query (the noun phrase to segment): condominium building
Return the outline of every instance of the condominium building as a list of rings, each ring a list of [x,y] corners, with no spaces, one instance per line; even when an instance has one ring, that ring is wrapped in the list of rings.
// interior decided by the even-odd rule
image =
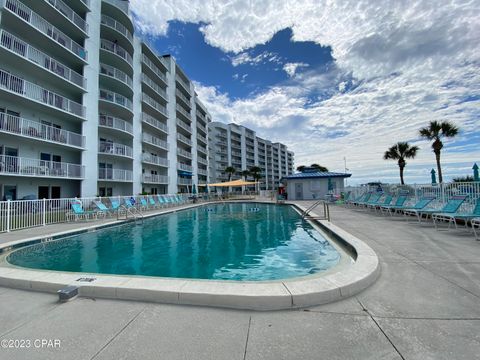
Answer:
[[[192,83],[171,56],[160,56],[148,45],[135,36],[128,1],[116,0],[0,0],[0,199],[20,199],[24,197],[53,198],[77,196],[106,196],[145,193],[165,193],[188,192],[194,184],[204,184],[208,181],[207,128],[211,118],[207,110],[197,97]]]
[[[226,124],[218,122],[211,122],[209,125],[209,146],[210,168],[210,181],[217,182],[228,180],[230,176],[234,179],[240,178],[242,170],[248,170],[255,166],[260,167],[262,176],[261,183],[261,189],[269,190],[274,189],[278,186],[279,181],[282,177],[293,173],[294,159],[294,152],[288,151],[286,145],[279,143],[272,143],[271,141],[257,137],[254,131],[243,126],[235,124]],[[228,167],[233,167],[236,171],[232,176],[224,171]]]

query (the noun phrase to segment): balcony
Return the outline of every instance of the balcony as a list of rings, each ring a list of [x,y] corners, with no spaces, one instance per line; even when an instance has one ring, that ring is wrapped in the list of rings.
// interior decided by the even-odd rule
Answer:
[[[204,165],[208,165],[208,161],[206,159],[199,157],[197,158],[197,162]]]
[[[143,73],[142,76],[142,81],[148,86],[157,94],[161,96],[165,101],[168,101],[166,90],[162,88],[156,83]]]
[[[196,113],[196,115],[199,119],[204,120],[202,121],[206,124],[207,122],[206,117],[201,113],[197,110]]]
[[[166,134],[168,134],[168,126],[162,122],[156,119],[150,115],[146,114],[147,113],[142,113],[142,121],[147,124],[148,124],[156,129],[161,131],[165,133]]]
[[[200,175],[207,176],[207,172],[209,172],[205,169],[198,168],[197,172],[199,176]]]
[[[133,135],[133,128],[132,124],[122,119],[116,117],[105,115],[99,115],[99,126],[103,127],[117,130],[128,133],[128,134]]]
[[[191,108],[190,99],[187,98],[182,92],[177,89],[176,90],[176,96],[182,100],[184,104],[190,108]]]
[[[153,164],[159,166],[167,167],[169,166],[169,162],[168,159],[153,155],[149,153],[143,153],[142,156],[142,161],[149,164]]]
[[[27,81],[21,78],[4,71],[0,69],[0,88],[11,93],[53,108],[61,110],[84,119],[85,117],[85,107],[65,97],[43,88],[33,83]]]
[[[77,164],[73,164],[69,163],[48,161],[44,160],[2,155],[0,155],[0,175],[28,176],[31,177],[50,177],[57,178],[80,179],[84,178],[84,166]]]
[[[207,152],[207,148],[202,146],[198,144],[197,145],[197,150],[205,154],[209,154]]]
[[[124,48],[119,45],[115,43],[105,39],[101,39],[100,45],[100,49],[104,50],[113,54],[117,56],[126,62],[132,67],[133,62],[132,57]]]
[[[155,75],[167,85],[168,84],[166,75],[144,54],[142,56],[142,61]]]
[[[179,133],[177,133],[177,140],[178,140],[189,146],[193,145],[192,144],[192,143],[191,139],[190,139],[183,135]]]
[[[126,145],[111,142],[101,141],[99,143],[98,153],[103,154],[117,156],[131,158],[133,158],[133,149],[130,147]]]
[[[177,169],[184,171],[191,172],[193,172],[193,167],[190,165],[182,163],[178,162],[180,163],[177,163]]]
[[[191,129],[190,125],[183,121],[177,118],[177,125],[188,132],[191,133]]]
[[[204,143],[205,144],[207,144],[207,138],[204,136],[198,133],[197,134],[197,141],[200,141]]]
[[[112,66],[102,63],[100,63],[100,74],[113,78],[125,84],[131,89],[132,89],[133,83],[132,78],[129,76],[124,72]]]
[[[183,178],[179,177],[177,180],[178,185],[191,186],[192,184],[192,179],[188,178]]]
[[[232,151],[231,154],[233,156],[241,157],[242,155],[242,153],[240,152]]]
[[[133,172],[130,170],[119,169],[99,168],[98,171],[98,179],[99,181],[103,181],[128,182],[132,182],[133,180]]]
[[[125,15],[129,16],[129,3],[128,1],[120,0],[102,0],[102,1],[110,4],[121,10],[121,11],[125,13]]]
[[[206,134],[207,134],[207,130],[205,126],[204,126],[198,122],[197,123],[197,129],[201,130],[202,131]]]
[[[232,142],[231,144],[231,148],[240,149],[241,149],[241,145],[237,144],[236,144]]]
[[[102,89],[100,89],[99,99],[103,101],[106,101],[120,106],[130,111],[131,113],[133,110],[133,105],[131,101],[129,99],[122,95],[108,90]]]
[[[81,149],[84,148],[85,142],[85,137],[79,134],[43,124],[38,122],[11,115],[3,113],[0,113],[0,132],[11,134],[35,140],[44,141],[56,144],[69,146]]]
[[[169,180],[168,176],[163,175],[149,174],[143,174],[142,177],[142,181],[143,183],[156,184],[168,184]]]
[[[185,89],[188,94],[191,94],[190,88],[190,84],[186,82],[181,78],[177,75],[176,77],[176,81],[180,84],[181,84],[184,89]]]
[[[87,61],[87,52],[84,48],[40,16],[18,0],[4,0],[4,7],[19,18],[26,22],[47,37],[51,39],[65,49],[72,53],[83,61]]]
[[[176,110],[184,116],[189,120],[191,121],[191,114],[182,107],[181,106],[177,104],[176,106]]]
[[[128,39],[130,43],[133,43],[133,36],[131,32],[122,24],[114,19],[106,15],[102,14],[101,19],[101,24],[115,30],[121,34],[127,39]]]
[[[148,105],[162,115],[166,117],[168,117],[166,107],[162,105],[146,94],[144,92],[142,95],[142,101]]]
[[[169,146],[167,142],[150,134],[146,133],[143,133],[142,139],[143,141],[144,142],[162,149],[168,151]]]
[[[177,148],[177,155],[181,156],[188,159],[192,159],[192,155],[191,153],[180,148]]]
[[[75,85],[85,90],[86,80],[83,76],[72,70],[65,65],[52,58],[51,57],[4,30],[0,31],[0,45],[4,48],[18,55],[32,63],[46,70],[52,74],[60,77]]]
[[[74,25],[84,32],[86,35],[88,32],[88,25],[85,20],[81,17],[67,5],[61,0],[47,0],[47,2]]]

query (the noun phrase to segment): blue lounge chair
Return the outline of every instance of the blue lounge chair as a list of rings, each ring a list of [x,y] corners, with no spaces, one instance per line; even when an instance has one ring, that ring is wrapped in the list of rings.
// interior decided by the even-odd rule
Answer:
[[[393,205],[383,205],[379,207],[383,214],[384,211],[388,211],[392,217],[394,212],[395,213],[397,209],[401,209],[404,208],[404,204],[407,202],[408,198],[408,192],[404,193],[400,193],[398,197],[396,199]]]
[[[141,198],[140,199],[140,209],[143,210],[147,210],[148,208],[148,204],[145,198],[143,197]]]
[[[440,212],[432,214],[432,218],[437,229],[437,222],[445,221],[448,222],[448,227],[449,229],[452,222],[457,229],[457,219],[465,221],[465,226],[467,226],[468,221],[476,218],[480,217],[480,198],[477,198],[476,205],[473,210],[469,213],[460,213],[456,212],[450,213],[444,212]]]
[[[423,209],[436,199],[436,197],[434,196],[424,196],[416,203],[412,206],[406,206],[398,208],[396,208],[396,212],[400,212],[401,211],[405,216],[409,214],[409,212],[417,210],[421,210]]]
[[[120,206],[120,201],[118,200],[111,200],[111,210],[114,211],[118,211],[118,210]]]
[[[420,223],[424,215],[426,219],[434,213],[455,213],[463,203],[467,197],[466,195],[458,195],[450,198],[442,209],[420,209],[408,210],[407,213],[411,215],[415,215]]]
[[[101,201],[97,200],[98,201],[94,201],[94,203],[98,210],[97,215],[101,215],[104,217],[111,214],[111,209],[110,209],[104,204]]]
[[[154,200],[153,196],[148,196],[148,200],[150,207],[155,208],[159,208],[159,204]]]
[[[72,218],[76,221],[80,220],[81,219],[87,220],[91,217],[93,218],[97,216],[97,213],[94,211],[86,211],[84,210],[81,202],[79,201],[74,201],[70,203],[71,207],[71,211],[67,212],[66,216],[68,221],[69,220],[73,219]]]
[[[367,207],[374,210],[375,211],[377,211],[377,209],[381,209],[382,206],[385,206],[390,205],[393,199],[393,196],[391,195],[385,195],[382,201],[382,198],[381,198],[375,203],[367,203]]]
[[[362,207],[366,207],[370,205],[376,205],[383,195],[383,193],[372,193],[368,199],[368,200],[362,202],[358,202],[357,205]]]
[[[348,204],[351,205],[357,206],[358,204],[366,202],[369,200],[372,194],[372,192],[366,192],[362,194],[361,194],[358,198],[352,201],[349,201]]]
[[[157,195],[157,200],[160,205],[163,209],[163,207],[168,207],[168,205],[163,196],[159,195]]]

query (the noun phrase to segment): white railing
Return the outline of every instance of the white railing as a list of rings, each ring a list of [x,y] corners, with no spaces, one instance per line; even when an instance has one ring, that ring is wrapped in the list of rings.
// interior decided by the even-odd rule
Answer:
[[[47,125],[34,121],[4,113],[0,113],[0,131],[7,133],[26,137],[39,140],[43,140],[60,144],[73,146],[83,148],[85,143],[85,137],[79,134]]]
[[[184,88],[189,94],[191,93],[190,90],[190,84],[186,82],[181,78],[180,78],[177,74],[176,79]]]
[[[169,146],[167,142],[148,133],[143,133],[143,135],[142,137],[143,141],[147,143],[161,148],[165,150],[168,150]]]
[[[182,114],[188,119],[191,120],[191,116],[189,112],[184,109],[184,108],[177,104],[176,107],[177,111],[178,111]]]
[[[142,177],[142,181],[143,183],[162,184],[168,184],[169,180],[168,176],[152,174],[143,174]]]
[[[90,0],[80,0],[80,2],[81,2],[87,6],[89,9],[90,7]]]
[[[80,104],[39,86],[33,83],[27,81],[19,77],[6,72],[0,69],[0,87],[6,90],[29,99],[57,108],[81,117],[85,117],[85,107]]]
[[[180,119],[177,118],[177,125],[184,129],[185,130],[191,133],[191,129],[190,125]]]
[[[201,113],[202,112],[196,111],[196,116],[202,120],[206,123],[207,122],[206,119],[206,117]]]
[[[204,165],[208,165],[208,161],[207,160],[200,157],[198,157],[197,160],[197,162]]]
[[[100,73],[107,76],[112,77],[126,84],[131,88],[132,88],[132,84],[133,82],[131,77],[129,76],[124,72],[112,66],[106,64],[100,63]]]
[[[207,154],[207,148],[202,146],[198,144],[197,145],[197,150],[198,150],[206,154]]]
[[[84,60],[87,60],[87,52],[84,48],[40,16],[18,0],[4,0],[5,8],[9,10],[41,32],[77,56]]]
[[[191,146],[192,144],[192,143],[191,139],[190,139],[183,135],[179,133],[177,133],[177,138],[180,142],[181,141],[186,144]]]
[[[192,154],[191,153],[180,148],[177,148],[177,154],[179,155],[187,158],[190,159],[192,158]]]
[[[143,153],[142,155],[142,159],[144,162],[153,164],[161,166],[168,167],[169,166],[169,162],[168,159],[160,157],[160,156],[153,155],[149,153]]]
[[[0,155],[0,174],[42,177],[53,177],[77,179],[82,179],[84,175],[84,166],[77,164],[68,163],[26,158],[13,156]]]
[[[102,89],[100,89],[99,98],[102,100],[108,101],[124,107],[131,111],[133,110],[133,105],[131,100],[122,95],[108,90]]]
[[[192,179],[184,178],[179,177],[177,180],[178,184],[181,185],[192,185]]]
[[[162,88],[156,83],[152,80],[144,73],[142,75],[142,81],[151,88],[157,93],[161,95],[164,99],[168,99],[167,96],[166,90]]]
[[[122,11],[127,15],[129,15],[129,2],[124,0],[101,0],[112,5],[118,8]]]
[[[124,48],[119,45],[115,43],[105,39],[101,39],[100,48],[115,54],[120,57],[124,60],[130,65],[132,66],[133,61],[131,56]]]
[[[132,124],[122,119],[115,117],[107,115],[99,115],[99,126],[115,129],[126,132],[130,134],[133,134],[133,128]]]
[[[162,122],[156,119],[150,115],[145,113],[142,113],[142,121],[166,133],[168,133],[168,126]]]
[[[201,124],[198,122],[197,123],[197,129],[201,130],[205,133],[207,133],[207,131],[206,127]]]
[[[190,101],[180,90],[176,89],[176,95],[184,101],[187,105],[191,107],[190,102]]]
[[[182,163],[177,163],[177,168],[181,170],[191,172],[193,171],[193,167],[190,165]]]
[[[198,133],[197,134],[197,141],[199,140],[206,144],[207,144],[207,138],[204,136]]]
[[[142,101],[144,102],[159,112],[163,115],[167,117],[168,117],[166,107],[162,105],[146,94],[144,93],[142,93]]]
[[[84,77],[63,64],[18,38],[2,29],[0,34],[0,45],[5,48],[47,70],[52,73],[65,79],[83,88],[85,87],[86,81]]]
[[[207,170],[199,168],[198,167],[198,171],[197,171],[199,175],[203,175],[206,176],[207,174]]]
[[[167,78],[165,74],[144,54],[142,56],[142,60],[153,73],[166,83],[167,83]]]
[[[107,154],[126,157],[133,158],[133,149],[127,145],[110,142],[104,141],[100,141],[98,151],[103,154]]]
[[[132,182],[133,180],[133,172],[130,170],[118,169],[112,168],[114,169],[104,168],[99,168],[98,171],[98,180],[105,181],[107,180],[125,182]]]
[[[71,22],[86,33],[88,33],[88,25],[84,19],[80,16],[61,0],[45,0],[49,3]]]
[[[101,19],[101,24],[109,27],[114,29],[119,32],[123,35],[131,42],[133,42],[133,36],[131,32],[122,24],[114,19],[106,15],[102,14]]]

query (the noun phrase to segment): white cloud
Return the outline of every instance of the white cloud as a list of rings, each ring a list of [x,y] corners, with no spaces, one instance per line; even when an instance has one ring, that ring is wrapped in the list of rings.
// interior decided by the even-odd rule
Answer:
[[[290,76],[288,77],[293,77],[295,74],[298,68],[306,67],[310,66],[308,64],[299,62],[301,63],[285,63],[283,67],[283,70]]]
[[[232,57],[231,62],[234,67],[241,65],[247,64],[253,66],[263,64],[269,62],[280,63],[280,57],[276,54],[266,51],[265,51],[253,57],[247,52],[243,52]]]

